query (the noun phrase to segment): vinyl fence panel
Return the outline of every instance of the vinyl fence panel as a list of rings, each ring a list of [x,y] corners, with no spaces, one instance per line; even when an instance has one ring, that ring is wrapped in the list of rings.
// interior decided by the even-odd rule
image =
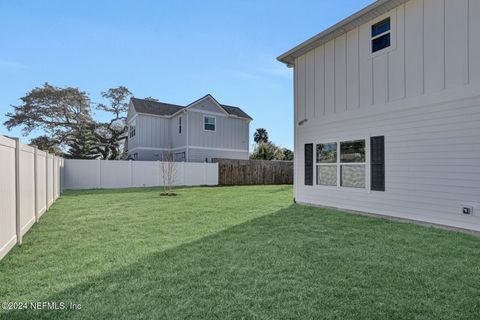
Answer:
[[[46,161],[47,153],[43,151],[36,150],[36,163],[37,161],[36,168],[36,201],[37,217],[40,218],[47,209],[46,196]]]
[[[163,176],[168,163],[157,161],[132,161],[110,160],[76,160],[66,159],[64,166],[64,188],[69,189],[110,188],[140,187],[149,186],[163,186],[164,182]],[[199,163],[175,162],[173,165],[174,185],[179,186],[186,185],[190,186],[205,185],[218,185],[218,164],[214,163]]]
[[[22,236],[26,233],[35,222],[35,177],[34,166],[35,148],[26,145],[19,144],[19,181],[18,179],[19,187],[19,201],[17,201],[20,207],[19,209],[20,213],[20,231]]]
[[[0,258],[1,260],[17,242],[16,229],[16,198],[15,193],[16,189],[15,164],[16,163],[15,154],[16,145],[15,141],[2,136],[0,136]]]
[[[54,190],[54,184],[53,186],[54,180],[54,166],[53,155],[48,154],[47,157],[47,166],[46,164],[47,170],[47,184],[46,182],[47,188],[47,194],[46,192],[47,198],[47,209],[53,203],[54,199],[54,194],[53,196]]]
[[[56,157],[32,147],[22,144],[19,140],[0,136],[0,261],[17,243],[21,245],[23,236],[47,209],[49,205],[61,194],[60,184],[62,171],[63,159]]]

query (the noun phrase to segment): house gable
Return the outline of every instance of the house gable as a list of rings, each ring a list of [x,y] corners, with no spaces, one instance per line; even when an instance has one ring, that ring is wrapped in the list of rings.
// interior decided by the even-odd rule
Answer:
[[[206,113],[212,113],[227,116],[229,116],[229,113],[209,94],[193,102],[186,107],[186,110],[195,111],[200,111]]]

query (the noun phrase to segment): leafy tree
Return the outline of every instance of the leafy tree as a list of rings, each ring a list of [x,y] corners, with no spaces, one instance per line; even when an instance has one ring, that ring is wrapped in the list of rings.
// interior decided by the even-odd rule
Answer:
[[[71,159],[95,159],[99,158],[100,154],[98,152],[98,141],[94,133],[94,124],[88,125],[83,125],[75,132],[74,136],[70,139],[68,144],[69,148],[68,152],[64,156]]]
[[[254,139],[255,143],[259,144],[260,143],[267,143],[269,142],[268,133],[266,129],[262,128],[258,128],[254,134]]]
[[[64,155],[57,143],[50,138],[44,135],[36,137],[30,140],[30,145],[36,147],[41,150],[46,151],[52,154],[63,157]]]
[[[36,139],[32,142],[40,148],[44,150],[49,150],[62,147],[74,134],[76,129],[81,125],[92,121],[90,113],[90,101],[86,93],[76,88],[69,87],[61,88],[46,83],[41,87],[36,87],[21,98],[22,104],[13,107],[15,111],[5,114],[9,118],[4,124],[9,130],[15,127],[23,127],[22,132],[24,136],[28,135],[34,130],[42,130],[47,134]]]
[[[148,96],[149,97],[145,97],[144,100],[152,101],[157,102],[159,102],[159,100],[155,98]]]
[[[110,122],[102,123],[98,123],[95,132],[99,143],[97,148],[103,159],[108,159],[112,160],[121,158],[122,153],[122,149],[127,138],[127,133],[126,112],[128,111],[129,99],[133,94],[124,86],[118,86],[120,87],[113,88],[101,93],[102,97],[108,101],[108,104],[98,104],[97,109],[114,115]]]
[[[293,151],[287,148],[282,148],[283,158],[283,160],[292,161],[293,161],[294,155]]]
[[[259,142],[255,147],[251,155],[250,154],[250,159],[259,160],[283,160],[283,153],[281,149],[271,142]]]

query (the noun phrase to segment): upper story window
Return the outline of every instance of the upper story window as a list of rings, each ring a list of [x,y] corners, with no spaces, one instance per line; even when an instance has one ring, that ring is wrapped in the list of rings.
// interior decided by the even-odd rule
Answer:
[[[207,131],[216,131],[216,118],[212,116],[204,116],[204,130]]]
[[[178,120],[178,133],[181,134],[182,132],[182,117],[179,117]]]
[[[391,30],[391,18],[389,17],[376,23],[371,26],[371,45],[372,53],[374,53],[389,47],[391,46],[392,39]]]
[[[131,138],[135,136],[135,122],[133,122],[130,124],[129,131],[129,137]]]

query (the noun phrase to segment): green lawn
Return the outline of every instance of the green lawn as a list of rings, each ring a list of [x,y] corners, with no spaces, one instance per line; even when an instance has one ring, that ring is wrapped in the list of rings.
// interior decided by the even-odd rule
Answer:
[[[290,186],[248,186],[244,187],[178,188],[178,197],[159,197],[159,188],[105,190],[68,191],[60,198],[24,238],[24,246],[15,248],[0,264],[0,302],[49,302],[81,304],[81,311],[0,310],[0,318],[13,319],[296,319],[480,319],[480,239],[464,234],[349,214],[333,210],[292,205],[292,191]]]

